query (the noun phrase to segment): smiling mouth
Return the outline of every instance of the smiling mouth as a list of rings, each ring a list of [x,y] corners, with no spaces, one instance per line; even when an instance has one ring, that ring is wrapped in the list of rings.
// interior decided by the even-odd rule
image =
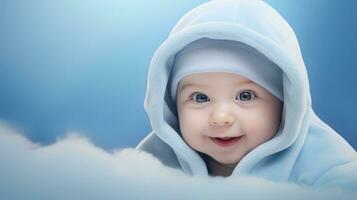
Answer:
[[[231,146],[235,144],[240,140],[242,136],[237,136],[239,137],[210,137],[211,140],[216,144],[222,147],[227,147]]]

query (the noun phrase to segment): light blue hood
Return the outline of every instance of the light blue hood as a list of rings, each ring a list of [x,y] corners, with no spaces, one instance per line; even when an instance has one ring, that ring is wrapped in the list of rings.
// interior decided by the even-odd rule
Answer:
[[[153,131],[139,144],[138,148],[153,154],[165,164],[172,167],[181,168],[184,172],[194,175],[208,175],[207,168],[200,156],[185,143],[178,132],[178,121],[174,111],[174,107],[167,92],[167,85],[176,53],[190,43],[201,38],[232,40],[244,43],[254,48],[278,65],[283,73],[284,102],[283,121],[283,129],[271,140],[259,146],[247,154],[238,164],[231,175],[253,175],[276,181],[287,181],[310,185],[342,186],[346,188],[357,188],[357,156],[355,150],[342,138],[315,115],[311,106],[311,101],[308,77],[297,39],[293,31],[289,25],[277,12],[264,2],[259,0],[213,0],[199,6],[185,14],[172,30],[169,36],[156,51],[151,61],[148,78],[145,106]]]

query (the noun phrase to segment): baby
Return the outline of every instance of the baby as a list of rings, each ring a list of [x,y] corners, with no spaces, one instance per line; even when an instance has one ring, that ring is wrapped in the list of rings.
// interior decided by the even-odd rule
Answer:
[[[232,176],[245,175],[255,176],[275,181],[281,181],[320,187],[335,187],[357,190],[357,155],[355,150],[335,131],[319,119],[312,109],[308,78],[298,42],[293,31],[286,21],[272,8],[262,0],[214,0],[201,5],[185,14],[172,31],[169,36],[155,52],[150,65],[145,106],[153,131],[138,145],[138,149],[151,153],[169,167],[180,169],[190,175]]]
[[[274,136],[280,124],[281,118],[283,93],[281,79],[281,70],[262,55],[247,46],[234,41],[220,40],[200,39],[188,45],[176,55],[174,67],[171,73],[172,78],[171,85],[171,97],[177,106],[181,134],[183,138],[190,147],[201,153],[207,165],[209,174],[226,176],[230,175],[238,162],[251,150],[270,139]]]

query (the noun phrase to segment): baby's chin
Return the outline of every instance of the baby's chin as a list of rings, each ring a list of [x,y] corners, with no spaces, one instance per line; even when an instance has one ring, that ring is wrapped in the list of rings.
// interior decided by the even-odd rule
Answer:
[[[221,164],[221,165],[234,166],[238,164],[239,162],[246,154],[242,153],[241,154],[243,155],[237,155],[237,152],[227,153],[220,153],[216,154],[212,153],[206,153],[200,152],[196,150],[196,152],[198,152],[205,161],[215,162]]]
[[[236,151],[230,152],[224,152],[214,153],[209,156],[214,159],[216,161],[222,164],[229,165],[235,165],[239,163],[249,152],[250,151],[241,151],[241,149]]]
[[[238,164],[241,159],[239,158],[240,159],[234,158],[236,159],[232,158],[234,159],[224,158],[213,158],[215,161],[223,165],[225,165],[234,166]]]
[[[231,155],[218,155],[220,156],[214,155],[207,155],[211,160],[212,161],[216,162],[222,165],[233,166],[237,165],[241,159],[241,156]]]

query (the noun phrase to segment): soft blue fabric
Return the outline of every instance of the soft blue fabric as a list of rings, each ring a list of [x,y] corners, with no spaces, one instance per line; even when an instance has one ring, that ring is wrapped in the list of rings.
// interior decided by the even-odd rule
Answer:
[[[231,176],[244,175],[252,175],[275,181],[285,181],[320,187],[337,187],[348,189],[357,190],[357,155],[355,150],[337,133],[318,118],[312,109],[308,77],[297,39],[293,31],[286,21],[273,9],[267,4],[260,0],[213,0],[199,6],[188,12],[177,24],[168,37],[155,52],[150,65],[145,106],[153,131],[136,148],[152,153],[168,166],[180,168],[188,174],[206,176],[208,175],[205,164],[201,157],[182,140],[178,131],[178,122],[175,113],[175,107],[167,91],[167,84],[176,53],[193,41],[203,38],[233,40],[246,44],[254,48],[279,66],[283,72],[282,76],[284,99],[283,119],[281,129],[273,139],[257,147],[246,155],[237,165]]]

